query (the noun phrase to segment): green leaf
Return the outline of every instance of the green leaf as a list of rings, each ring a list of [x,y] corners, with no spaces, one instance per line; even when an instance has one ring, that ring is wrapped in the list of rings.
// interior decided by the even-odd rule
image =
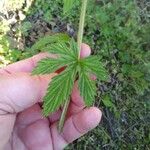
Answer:
[[[32,51],[39,50],[43,49],[46,45],[58,42],[65,42],[70,40],[69,36],[65,34],[59,33],[60,34],[48,35],[39,39],[31,48]]]
[[[89,74],[87,74],[83,72],[81,72],[79,76],[78,86],[79,85],[80,94],[83,98],[85,102],[85,103],[87,106],[91,106],[95,98],[96,92],[96,86],[95,81],[90,79]]]
[[[84,71],[85,69],[86,71],[91,73],[92,74],[96,75],[97,78],[101,80],[105,80],[104,81],[108,79],[108,74],[106,70],[103,66],[101,62],[100,62],[98,57],[96,56],[89,56],[89,57],[82,59],[81,62],[84,67]]]
[[[68,100],[72,90],[74,82],[76,75],[76,70],[75,66],[71,65],[73,66],[71,66],[63,72],[57,76],[52,79],[51,83],[50,83],[46,94],[44,98],[44,102],[43,113],[46,117],[47,115],[48,117],[49,113],[52,113],[59,109],[59,107],[63,105],[66,100]]]
[[[84,100],[86,105],[88,106],[92,105],[93,102],[95,98],[96,92],[96,82],[90,79],[90,74],[95,74],[99,79],[104,80],[107,78],[107,73],[103,66],[100,62],[98,57],[94,56],[90,56],[86,58],[84,58],[78,59],[79,50],[75,41],[73,39],[68,42],[64,42],[54,43],[50,45],[43,47],[47,51],[51,53],[56,54],[57,58],[46,58],[40,61],[37,66],[33,71],[33,74],[48,74],[54,72],[62,67],[66,66],[66,69],[55,77],[52,80],[48,87],[46,96],[44,98],[43,113],[46,117],[49,113],[56,111],[59,107],[63,105],[66,100],[68,100],[72,90],[74,82],[78,76],[79,80],[78,82],[80,93]]]
[[[31,22],[27,21],[25,23],[24,21],[21,25],[20,29],[22,33],[26,36],[28,35],[28,31],[32,28],[32,26]]]
[[[78,0],[63,0],[64,5],[63,6],[63,12],[64,14],[70,11],[74,5],[74,3]]]
[[[131,78],[140,78],[144,76],[144,73],[138,70],[132,70],[129,75]]]
[[[57,58],[45,58],[38,62],[37,66],[33,69],[32,73],[33,75],[40,74],[49,74],[54,72],[62,67],[69,65],[73,63],[73,60],[69,59],[59,58],[55,59]]]
[[[63,42],[58,43],[52,44],[51,45],[44,48],[45,50],[53,54],[57,54],[61,57],[70,57],[75,58],[76,57],[73,50],[69,47],[68,47],[67,43]]]
[[[67,44],[63,42],[52,44],[50,44],[52,45],[45,48],[46,50],[47,51],[54,54],[58,54],[57,57],[58,58],[48,58],[42,59],[42,60],[38,62],[37,66],[33,69],[32,73],[33,75],[40,74],[48,74],[53,72],[61,68],[61,67],[68,66],[74,63],[76,63],[77,53],[78,53],[77,50],[78,49],[74,40],[71,40],[71,42]],[[67,46],[70,45],[70,47]]]
[[[43,18],[46,22],[50,22],[52,18],[52,13],[51,15],[50,11],[46,11],[44,14]]]
[[[77,45],[77,44],[73,38],[72,38],[70,42],[70,49],[73,51],[75,56],[77,57],[75,58],[78,58],[79,52],[80,51]]]
[[[107,107],[114,108],[115,106],[112,102],[110,98],[110,96],[106,95],[102,98],[102,100],[103,104]]]

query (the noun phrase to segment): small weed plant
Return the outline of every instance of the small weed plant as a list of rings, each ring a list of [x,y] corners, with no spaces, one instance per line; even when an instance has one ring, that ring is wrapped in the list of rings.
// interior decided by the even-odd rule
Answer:
[[[97,56],[91,56],[84,58],[80,58],[80,49],[82,41],[84,28],[85,17],[87,4],[88,0],[82,0],[81,12],[78,31],[77,42],[73,38],[69,38],[67,35],[61,34],[57,34],[52,36],[48,36],[40,39],[34,46],[33,44],[32,50],[43,49],[50,53],[57,55],[57,58],[46,58],[41,60],[33,71],[33,75],[38,75],[49,74],[58,70],[63,67],[65,67],[64,71],[55,76],[49,84],[46,95],[44,96],[43,111],[43,115],[46,116],[58,110],[63,105],[63,110],[60,119],[58,127],[59,132],[62,131],[66,115],[70,100],[70,97],[73,87],[75,81],[78,80],[78,85],[80,93],[84,100],[86,106],[91,106],[95,97],[96,93],[96,82],[89,77],[93,74],[100,80],[107,80],[108,76],[106,71],[102,64]],[[73,6],[76,1],[74,0],[64,0],[64,10],[63,8],[64,14],[70,13],[68,12]]]

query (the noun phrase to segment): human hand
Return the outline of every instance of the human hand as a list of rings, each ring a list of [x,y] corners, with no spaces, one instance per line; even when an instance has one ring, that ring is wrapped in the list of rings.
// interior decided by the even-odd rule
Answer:
[[[54,57],[54,55],[50,55],[46,53],[43,53],[30,58],[10,65],[5,68],[0,70],[0,150],[50,150],[61,150],[67,145],[87,132],[97,126],[100,121],[101,117],[101,112],[98,108],[94,107],[88,108],[84,108],[84,104],[77,87],[77,83],[75,83],[74,88],[72,92],[71,101],[68,112],[63,131],[61,134],[58,133],[57,128],[57,123],[59,119],[61,112],[61,108],[56,112],[48,117],[49,118],[44,118],[41,113],[41,108],[40,106],[48,84],[51,78],[57,74],[53,73],[49,75],[37,76],[31,76],[30,74],[32,70],[35,66],[38,61],[46,56],[50,57]],[[91,52],[89,46],[82,44],[81,51],[81,57],[87,57]]]

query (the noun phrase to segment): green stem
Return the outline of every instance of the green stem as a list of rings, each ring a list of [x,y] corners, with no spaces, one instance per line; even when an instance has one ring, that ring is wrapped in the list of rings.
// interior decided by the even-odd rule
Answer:
[[[58,132],[61,133],[62,132],[65,120],[65,119],[67,112],[70,101],[69,99],[67,100],[66,101],[64,105],[62,113],[59,121],[58,128]]]
[[[78,49],[79,47],[79,51],[81,47],[82,41],[83,36],[84,28],[85,17],[87,4],[87,0],[82,0],[81,12],[80,16],[79,27],[77,39]],[[79,52],[78,59],[80,58],[80,51]]]
[[[83,35],[85,17],[87,4],[87,0],[82,0],[81,12],[80,16],[79,27],[77,40],[78,48],[80,49],[81,47]],[[61,133],[64,125],[66,114],[69,106],[70,100],[66,100],[65,104],[64,105],[62,113],[59,121],[58,128],[59,133]],[[78,59],[80,58],[80,52],[79,50]]]

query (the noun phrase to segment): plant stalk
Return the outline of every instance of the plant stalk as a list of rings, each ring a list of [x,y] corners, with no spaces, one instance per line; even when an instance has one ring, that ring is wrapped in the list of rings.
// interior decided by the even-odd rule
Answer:
[[[87,2],[89,0],[82,0],[81,12],[80,16],[79,27],[78,33],[77,40],[78,47],[79,49],[80,50],[82,42],[84,29],[85,16],[86,12]],[[64,124],[67,112],[70,101],[68,98],[65,103],[63,109],[59,122],[58,127],[58,132],[61,133],[63,129]],[[79,51],[78,58],[79,60],[80,58],[80,51]]]
[[[82,0],[81,12],[80,16],[79,27],[77,39],[77,42],[79,50],[78,59],[80,59],[80,50],[82,42],[84,29],[85,15],[86,14],[87,2],[89,0]]]
[[[58,128],[58,132],[61,133],[63,129],[64,124],[67,112],[70,101],[69,99],[67,100],[66,100],[65,104],[64,104],[62,113],[59,121]]]

